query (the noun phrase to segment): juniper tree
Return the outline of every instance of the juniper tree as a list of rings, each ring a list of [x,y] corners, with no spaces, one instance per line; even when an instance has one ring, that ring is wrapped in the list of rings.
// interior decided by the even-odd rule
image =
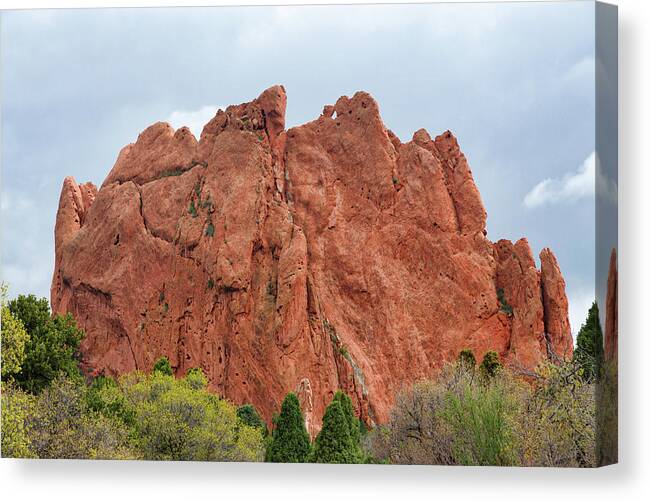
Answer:
[[[267,454],[266,460],[270,462],[297,463],[306,462],[310,451],[310,439],[306,429],[304,419],[300,408],[300,404],[296,394],[289,392],[283,401],[280,414],[275,421],[275,427],[272,434],[272,439]]]
[[[319,463],[358,463],[360,460],[358,449],[351,438],[349,429],[350,425],[343,410],[339,399],[335,397],[326,409],[323,419],[322,428],[315,441],[314,448],[311,458],[312,462]]]
[[[573,360],[583,368],[583,377],[585,381],[593,381],[598,375],[602,360],[603,354],[603,337],[599,319],[598,303],[594,302],[590,308],[585,322],[581,327],[577,336],[577,345],[573,355]]]

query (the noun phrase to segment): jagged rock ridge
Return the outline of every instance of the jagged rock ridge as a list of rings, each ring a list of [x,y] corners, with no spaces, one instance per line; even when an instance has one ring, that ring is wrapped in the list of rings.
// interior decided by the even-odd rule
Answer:
[[[118,374],[136,369],[149,370],[157,358],[166,354],[178,375],[197,365],[207,373],[211,388],[237,403],[252,402],[269,422],[287,391],[298,391],[312,435],[318,430],[324,409],[338,387],[350,393],[361,417],[369,423],[386,421],[396,392],[408,382],[431,375],[465,348],[472,348],[479,359],[487,350],[497,350],[506,362],[529,369],[552,354],[569,357],[572,349],[564,281],[552,251],[543,249],[539,272],[527,240],[490,242],[486,237],[486,213],[469,167],[454,136],[449,131],[433,139],[422,128],[404,145],[382,122],[376,101],[364,91],[339,99],[334,106],[326,106],[318,120],[285,131],[286,94],[283,86],[274,86],[253,101],[219,111],[205,127],[198,142],[186,127],[174,131],[167,123],[155,123],[124,149],[99,191],[90,183],[79,185],[70,177],[64,181],[56,223],[56,261],[51,293],[53,312],[71,312],[88,334],[83,343],[84,367],[90,373]]]

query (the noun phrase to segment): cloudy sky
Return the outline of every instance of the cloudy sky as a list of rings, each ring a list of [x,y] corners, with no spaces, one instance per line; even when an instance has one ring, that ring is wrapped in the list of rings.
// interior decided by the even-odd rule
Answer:
[[[363,88],[378,100],[385,124],[404,141],[423,126],[433,135],[449,129],[454,132],[468,158],[488,213],[490,239],[528,237],[535,254],[548,245],[556,253],[567,282],[574,335],[594,297],[594,191],[595,179],[594,60],[594,3],[578,2],[357,6],[66,10],[3,12],[1,20],[2,148],[2,279],[10,283],[10,294],[31,293],[48,297],[53,265],[53,228],[62,180],[67,175],[99,185],[110,170],[122,146],[135,140],[139,132],[154,121],[166,120],[176,127],[187,124],[197,133],[219,106],[249,101],[270,85],[283,83],[288,93],[288,127],[317,118],[323,106]]]

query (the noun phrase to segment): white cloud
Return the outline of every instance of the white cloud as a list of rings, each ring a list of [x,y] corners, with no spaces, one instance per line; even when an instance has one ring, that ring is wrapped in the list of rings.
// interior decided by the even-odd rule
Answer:
[[[527,193],[524,199],[524,205],[528,208],[534,208],[548,204],[551,205],[571,201],[575,201],[583,198],[594,197],[595,191],[595,173],[596,155],[594,150],[578,168],[575,172],[568,173],[560,179],[556,179],[548,178],[540,182]]]
[[[175,130],[183,126],[187,126],[198,140],[199,139],[204,125],[214,117],[218,109],[226,109],[222,106],[211,105],[207,105],[195,110],[188,111],[184,110],[173,111],[166,120]]]
[[[616,206],[618,201],[618,188],[616,182],[611,178],[609,178],[602,168],[600,159],[597,156],[596,165],[596,192],[601,201],[606,201]]]
[[[567,291],[569,307],[569,318],[573,337],[575,341],[581,326],[585,321],[587,317],[588,311],[595,299],[594,290],[580,288]]]

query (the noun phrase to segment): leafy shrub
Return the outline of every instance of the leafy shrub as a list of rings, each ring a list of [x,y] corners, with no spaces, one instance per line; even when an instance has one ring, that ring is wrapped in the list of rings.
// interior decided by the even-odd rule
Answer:
[[[268,430],[265,422],[260,416],[255,408],[252,404],[245,404],[237,408],[237,416],[245,425],[260,429],[265,438],[268,434]]]
[[[27,422],[30,416],[32,416],[35,410],[35,397],[25,392],[19,387],[12,383],[3,382],[1,396],[1,447],[2,457],[17,458],[29,458],[36,457],[31,445],[28,433]],[[3,336],[4,334],[4,324],[3,326]]]
[[[21,370],[26,356],[25,347],[29,340],[29,336],[20,320],[15,318],[4,301],[4,290],[2,291],[1,318],[2,333],[1,340],[1,376],[3,380],[7,380],[19,374]]]
[[[511,305],[507,302],[504,294],[504,290],[502,288],[498,288],[497,291],[497,296],[500,306],[499,310],[505,313],[509,316],[512,316],[513,312],[513,309]]]
[[[215,229],[213,224],[211,223],[213,222],[209,222],[207,226],[205,231],[205,235],[209,237],[213,237],[214,235]]]
[[[72,316],[68,314],[51,317],[48,301],[44,298],[38,299],[32,295],[27,296],[21,295],[9,302],[9,311],[14,319],[21,322],[29,338],[25,339],[24,350],[24,355],[19,372],[14,374],[14,378],[20,387],[31,393],[37,393],[41,391],[61,373],[72,380],[81,381],[82,377],[78,365],[79,357],[79,345],[85,334],[82,330],[78,329]]]
[[[120,420],[111,419],[100,413],[94,412],[88,408],[84,397],[85,387],[78,382],[59,376],[36,397],[33,414],[26,420],[31,450],[40,458],[125,459],[135,457],[128,444],[128,429]]]
[[[168,357],[160,357],[155,363],[152,370],[153,373],[158,373],[171,376],[173,375],[173,371],[170,364]]]
[[[491,378],[495,376],[500,370],[502,366],[501,365],[498,354],[494,351],[489,351],[485,353],[479,368],[481,374],[485,377]]]
[[[464,349],[459,353],[458,360],[458,365],[462,368],[466,370],[474,370],[476,366],[476,360],[472,350],[468,349]]]
[[[121,379],[120,386],[136,413],[135,428],[135,442],[144,459],[161,460],[228,461],[261,461],[264,453],[263,439],[260,430],[244,425],[238,420],[236,410],[232,404],[209,393],[203,388],[198,388],[192,378],[177,379],[155,371],[152,375],[134,374]],[[196,372],[189,376],[195,377],[200,373]]]
[[[505,368],[498,369],[492,377],[476,377],[472,371],[463,370],[460,360],[455,365],[447,366],[435,381],[421,381],[399,393],[388,423],[371,431],[364,440],[364,448],[375,460],[404,464],[452,464],[586,467],[595,465],[595,386],[585,382],[577,365],[571,362],[558,365],[546,363],[539,367],[528,384]]]

